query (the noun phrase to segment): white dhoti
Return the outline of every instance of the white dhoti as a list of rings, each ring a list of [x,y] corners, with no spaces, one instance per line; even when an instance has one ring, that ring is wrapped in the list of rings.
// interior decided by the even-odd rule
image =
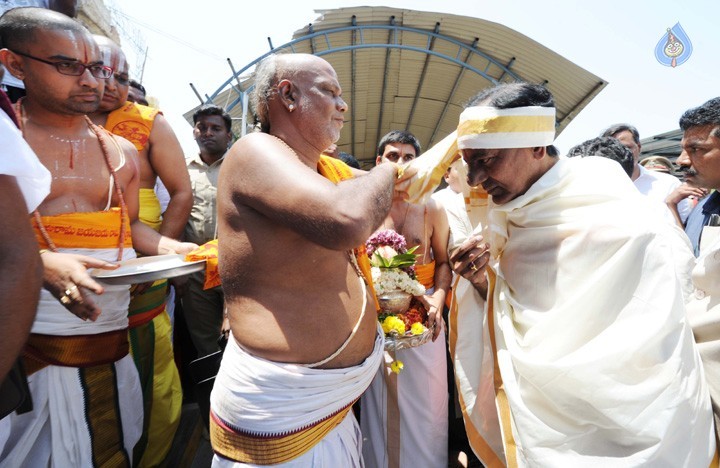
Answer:
[[[360,365],[341,369],[316,369],[296,364],[278,363],[253,356],[245,351],[231,338],[224,353],[220,370],[216,378],[211,397],[211,426],[226,428],[221,430],[211,428],[211,439],[215,448],[218,440],[230,431],[236,436],[254,438],[261,457],[276,456],[272,451],[276,450],[279,456],[295,451],[299,453],[295,458],[275,466],[300,467],[362,467],[360,432],[350,406],[368,386],[380,364],[384,342],[382,334],[378,333],[372,354]],[[322,430],[323,422],[331,421],[335,415],[344,415],[343,419],[305,453],[295,447],[304,444],[305,428]],[[213,466],[261,466],[250,463],[241,463],[216,455],[213,460]],[[299,437],[283,447],[273,448],[264,441],[280,439],[296,433]]]
[[[363,457],[368,468],[419,467],[446,467],[448,463],[448,398],[446,344],[443,333],[436,340],[417,347],[384,353],[384,364],[378,370],[370,386],[361,398],[361,428],[363,435]],[[391,371],[390,364],[396,360],[403,362],[403,370],[398,374]],[[433,290],[429,288],[425,294],[431,294]]]
[[[486,309],[474,290],[461,282],[456,292],[458,306],[451,311],[451,345],[469,440],[478,457],[488,466],[708,466],[716,450],[708,391],[697,351],[685,316],[683,291],[677,269],[688,248],[677,229],[664,221],[638,194],[616,164],[599,158],[561,159],[523,195],[490,211],[490,243],[498,261],[490,273],[490,291]]]
[[[20,415],[13,413],[8,418],[10,425],[9,436],[0,457],[0,467],[38,466],[76,467],[107,466],[129,466],[132,460],[132,450],[140,435],[143,421],[141,392],[136,368],[128,354],[118,360],[80,368],[55,365],[47,365],[36,370],[26,364],[33,407],[32,411]],[[49,336],[79,337],[112,333],[120,330],[126,338],[129,291],[128,286],[106,286],[104,294],[99,296],[89,293],[90,298],[103,310],[96,322],[83,321],[68,311],[46,290],[42,290],[36,318],[31,333]],[[62,252],[82,254],[109,261],[115,261],[118,249],[58,249]],[[135,254],[132,249],[125,249],[124,259],[134,258]],[[94,350],[87,350],[87,355],[92,356]]]
[[[385,353],[385,362],[378,370],[370,386],[361,399],[361,427],[363,435],[363,456],[367,467],[448,467],[448,401],[447,366],[444,335],[440,335],[437,340],[418,347]],[[403,371],[397,374],[390,370],[390,363],[395,360],[403,361]]]

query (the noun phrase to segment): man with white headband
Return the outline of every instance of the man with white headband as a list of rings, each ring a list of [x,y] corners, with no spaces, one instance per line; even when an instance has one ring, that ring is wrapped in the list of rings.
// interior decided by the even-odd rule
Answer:
[[[555,109],[552,94],[542,86],[519,83],[498,86],[479,93],[461,115],[455,143],[468,169],[468,183],[489,193],[490,203],[482,238],[478,229],[451,256],[452,267],[461,277],[450,316],[450,338],[462,408],[471,446],[486,466],[708,466],[716,453],[710,402],[699,358],[685,317],[682,287],[676,277],[678,257],[689,254],[688,242],[644,200],[618,165],[603,158],[558,158],[554,146]]]

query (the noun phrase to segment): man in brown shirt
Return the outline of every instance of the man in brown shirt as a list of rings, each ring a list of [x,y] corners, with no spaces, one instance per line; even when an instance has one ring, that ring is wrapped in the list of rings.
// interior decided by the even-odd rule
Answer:
[[[217,237],[217,187],[219,172],[229,145],[232,140],[231,125],[231,117],[220,107],[207,104],[193,114],[194,127],[192,131],[199,148],[199,153],[187,161],[194,200],[191,213],[184,231],[184,240],[201,245]],[[200,358],[219,350],[217,342],[220,332],[223,319],[224,298],[222,286],[204,290],[204,272],[199,272],[189,276],[187,282],[182,290],[182,299],[183,313],[191,338]]]

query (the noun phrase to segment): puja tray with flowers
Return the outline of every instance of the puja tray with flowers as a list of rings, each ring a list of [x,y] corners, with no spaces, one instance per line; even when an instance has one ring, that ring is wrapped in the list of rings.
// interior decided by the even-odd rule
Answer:
[[[393,311],[388,311],[389,315],[393,315],[405,322],[407,331],[402,335],[393,330],[386,334],[385,341],[385,350],[390,352],[420,346],[427,343],[432,339],[434,328],[427,327],[427,312],[422,302],[415,297],[411,297],[409,307],[403,312],[398,313]],[[412,334],[411,327],[411,323],[421,323],[424,327],[424,331],[419,334]],[[378,297],[382,309],[383,303],[383,297]],[[381,311],[381,318],[383,314]]]

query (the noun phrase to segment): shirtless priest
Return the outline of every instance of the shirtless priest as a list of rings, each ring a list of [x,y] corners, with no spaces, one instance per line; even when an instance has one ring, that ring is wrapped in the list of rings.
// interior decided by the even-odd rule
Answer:
[[[196,246],[166,238],[138,221],[138,184],[137,151],[128,141],[114,137],[94,124],[84,115],[97,109],[106,81],[115,71],[103,63],[99,49],[88,31],[80,24],[62,14],[41,8],[19,8],[8,11],[0,19],[0,59],[11,74],[24,81],[27,95],[15,105],[25,139],[52,176],[51,192],[34,213],[33,224],[41,248],[53,251],[42,254],[45,284],[30,337],[23,356],[34,410],[23,414],[10,414],[10,435],[0,456],[1,466],[108,466],[131,465],[133,448],[139,437],[143,421],[137,372],[128,353],[128,286],[101,286],[90,278],[85,269],[135,257],[135,249],[147,254],[186,252]],[[63,262],[62,269],[52,266]]]
[[[214,466],[229,466],[234,463],[279,464],[286,466],[362,466],[360,432],[350,407],[372,381],[383,355],[383,336],[378,331],[375,303],[367,285],[367,256],[356,251],[387,216],[400,166],[388,163],[353,177],[347,165],[320,154],[339,138],[346,109],[335,70],[324,60],[310,54],[269,55],[256,69],[255,109],[262,131],[242,137],[229,151],[220,173],[218,197],[220,268],[232,333],[211,398],[211,441],[215,454]]]

